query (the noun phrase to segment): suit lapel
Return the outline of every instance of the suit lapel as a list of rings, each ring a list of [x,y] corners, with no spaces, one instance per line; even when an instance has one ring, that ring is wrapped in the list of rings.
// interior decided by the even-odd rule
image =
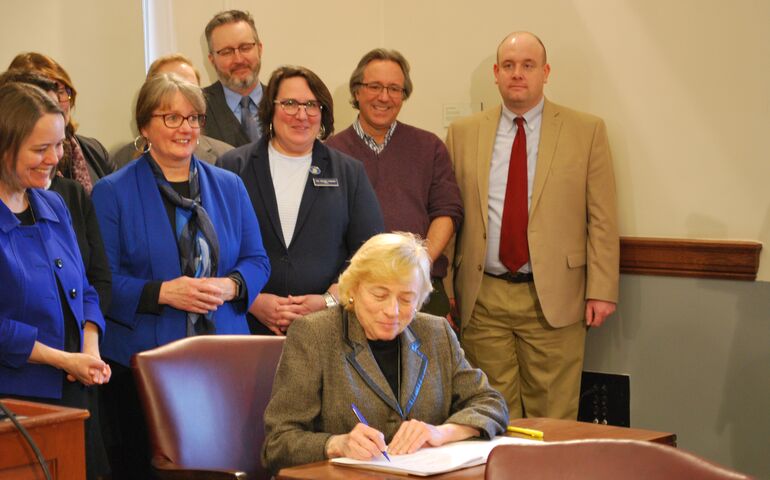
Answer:
[[[306,182],[298,212],[293,238],[297,238],[303,225],[308,218],[319,191],[319,187],[315,187],[313,183],[313,178],[334,178],[335,172],[330,172],[330,161],[328,151],[319,141],[315,141],[312,154],[311,169],[314,166],[321,170],[319,175],[309,174]],[[342,188],[341,187],[325,187],[323,188]]]
[[[279,213],[278,212],[277,201],[269,165],[268,140],[263,138],[259,143],[257,148],[252,157],[247,160],[248,164],[247,169],[249,169],[252,179],[259,193],[260,198],[276,238],[280,239],[285,249],[286,245],[281,226]]]
[[[149,159],[145,158],[136,163],[136,171],[139,200],[143,207],[136,210],[146,217],[145,224],[146,241],[149,248],[151,278],[176,278],[181,276],[181,271],[176,235],[173,231],[155,179],[148,163]]]
[[[404,406],[403,418],[408,416],[420,392],[428,366],[428,358],[420,351],[421,343],[420,339],[415,336],[410,327],[407,327],[401,335],[401,352],[402,366],[401,370],[402,380],[402,384],[400,394],[401,398],[401,402]]]
[[[211,97],[210,108],[213,114],[218,120],[220,128],[220,136],[225,142],[237,147],[251,142],[247,134],[243,129],[241,124],[227,104],[224,92],[224,86],[218,81],[210,87]]]
[[[374,393],[403,418],[405,416],[393,393],[391,388],[373,356],[369,347],[362,327],[354,315],[343,310],[343,323],[346,342],[350,348],[345,354],[347,360],[366,384]]]
[[[476,163],[477,167],[477,177],[479,201],[481,208],[485,231],[488,229],[488,206],[489,178],[491,162],[498,124],[502,110],[502,105],[494,109],[488,110],[479,125]]]
[[[560,118],[558,109],[550,102],[546,99],[544,103],[537,162],[534,181],[532,199],[530,210],[530,217],[534,214],[538,205],[542,192],[552,164],[558,142],[562,122]]]

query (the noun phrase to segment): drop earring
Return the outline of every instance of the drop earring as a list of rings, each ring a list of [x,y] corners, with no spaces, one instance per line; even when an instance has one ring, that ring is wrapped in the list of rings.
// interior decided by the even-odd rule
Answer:
[[[144,154],[148,153],[151,149],[151,142],[147,138],[142,135],[138,135],[134,140],[133,144],[137,152]],[[141,143],[144,143],[144,147],[140,147]]]

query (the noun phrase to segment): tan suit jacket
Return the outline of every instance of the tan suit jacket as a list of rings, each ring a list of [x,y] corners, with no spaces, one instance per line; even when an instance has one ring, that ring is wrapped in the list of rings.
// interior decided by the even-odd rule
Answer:
[[[369,348],[363,329],[354,313],[342,315],[342,308],[324,310],[296,320],[289,329],[273,388],[272,397],[264,414],[266,435],[262,458],[266,467],[276,473],[280,468],[325,460],[325,445],[331,435],[348,433],[358,422],[351,409],[351,403],[355,403],[371,426],[384,434],[386,443],[390,441],[402,422],[408,418],[420,420],[435,425],[453,423],[471,426],[480,430],[482,437],[489,438],[503,433],[508,421],[508,412],[502,396],[490,386],[482,371],[469,365],[454,334],[443,318],[420,313],[401,334],[401,380],[400,395],[397,399]]]
[[[619,245],[614,174],[605,125],[601,119],[554,104],[545,99],[539,147],[527,232],[534,283],[546,320],[554,327],[568,326],[584,318],[586,298],[617,302],[619,271]],[[478,295],[484,268],[487,243],[489,170],[497,129],[502,110],[500,106],[454,122],[448,129],[447,144],[461,192],[466,215],[462,227],[447,250],[451,268],[446,283],[451,299],[453,286],[459,305],[461,325],[467,325]]]

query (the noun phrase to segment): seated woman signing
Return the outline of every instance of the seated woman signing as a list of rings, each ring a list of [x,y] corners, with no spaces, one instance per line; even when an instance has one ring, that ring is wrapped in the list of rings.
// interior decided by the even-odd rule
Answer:
[[[276,472],[282,468],[343,456],[359,459],[375,458],[387,449],[389,455],[411,453],[421,448],[479,436],[487,439],[504,432],[508,419],[506,404],[501,395],[490,387],[483,372],[469,365],[453,332],[443,318],[417,312],[431,291],[430,260],[423,242],[412,234],[392,233],[373,236],[357,252],[338,282],[342,307],[327,309],[296,320],[291,324],[275,380],[271,400],[265,412],[266,439],[262,459],[266,467]],[[354,403],[369,425],[359,422],[350,405]]]

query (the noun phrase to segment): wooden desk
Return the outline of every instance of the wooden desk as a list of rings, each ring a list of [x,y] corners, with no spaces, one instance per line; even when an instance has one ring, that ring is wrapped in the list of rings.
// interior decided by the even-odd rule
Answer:
[[[38,446],[47,462],[51,474],[54,479],[85,479],[84,420],[89,417],[88,411],[84,410],[18,400],[2,399],[3,404],[15,414],[27,418],[19,418],[20,423],[25,427]],[[12,479],[19,480],[31,479],[42,480],[44,476],[33,451],[10,420],[2,420],[0,424],[0,480]]]
[[[587,423],[565,420],[543,418],[513,419],[510,425],[536,429],[544,432],[544,441],[558,441],[584,439],[627,439],[656,442],[676,446],[676,435],[671,433]],[[276,478],[282,480],[318,479],[341,480],[363,480],[411,478],[417,478],[388,473],[382,473],[359,469],[334,466],[325,461],[281,470]],[[445,474],[428,477],[433,480],[483,480],[485,466],[482,465]]]

